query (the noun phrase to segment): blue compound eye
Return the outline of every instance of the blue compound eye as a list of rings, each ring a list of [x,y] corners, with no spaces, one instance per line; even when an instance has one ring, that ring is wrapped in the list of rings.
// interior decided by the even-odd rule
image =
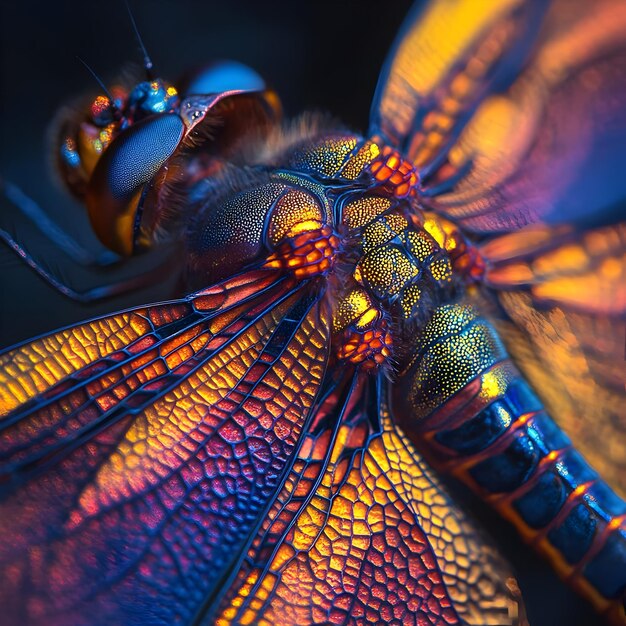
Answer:
[[[88,212],[95,232],[104,245],[118,253],[127,256],[133,253],[136,233],[139,226],[136,219],[136,213],[143,188],[155,175],[176,150],[182,141],[184,133],[184,124],[178,115],[171,113],[148,118],[132,126],[115,139],[100,159],[89,182],[86,197]]]
[[[204,69],[192,77],[185,90],[185,94],[208,94],[234,90],[253,91],[263,91],[266,86],[264,81],[259,74],[244,64],[234,61],[221,61]]]

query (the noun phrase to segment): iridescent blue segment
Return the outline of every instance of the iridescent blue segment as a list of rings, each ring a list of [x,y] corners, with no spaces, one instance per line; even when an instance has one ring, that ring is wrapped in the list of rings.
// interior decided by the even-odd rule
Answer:
[[[438,433],[435,438],[441,444],[456,451],[461,454],[474,454],[493,443],[496,439],[504,433],[510,424],[510,416],[501,402],[494,402],[478,415],[455,430]]]
[[[481,458],[468,472],[481,489],[494,496],[509,494],[511,506],[527,526],[546,538],[570,566],[582,565],[582,574],[604,597],[617,597],[626,588],[626,536],[618,529],[612,532],[609,525],[615,518],[626,514],[626,505],[599,477],[580,454],[571,447],[570,441],[545,411],[538,410],[536,398],[521,376],[512,382],[504,395],[480,411],[475,417],[456,429],[437,435],[437,442],[451,447],[459,454]],[[482,455],[480,451],[498,448],[498,444],[511,441],[500,452]]]
[[[486,408],[473,418],[464,422],[462,426],[453,430],[437,433],[435,439],[442,444],[463,454],[474,454],[489,446],[510,427],[514,415],[540,410],[542,406],[539,400],[525,382],[521,378],[513,381],[509,386],[507,395],[489,404]]]
[[[470,474],[482,488],[491,493],[510,492],[519,487],[528,480],[537,467],[541,456],[541,451],[530,436],[523,434],[516,438],[502,453],[493,456],[479,463],[470,470]]]
[[[259,74],[244,64],[234,61],[223,61],[207,68],[196,75],[186,89],[186,95],[197,94],[208,94],[234,90],[259,91],[265,89],[265,83]]]
[[[626,563],[626,533],[620,529],[608,537],[604,546],[583,569],[583,574],[591,584],[609,598],[619,598],[624,592],[624,563]]]
[[[591,547],[597,524],[597,519],[593,512],[581,503],[574,507],[560,524],[548,532],[548,537],[550,541],[563,555],[570,564],[577,564]]]
[[[478,463],[470,472],[479,485],[492,494],[511,491],[526,482],[537,467],[541,459],[551,452],[562,449],[570,445],[569,440],[545,413],[539,413],[532,420],[503,452]],[[491,413],[489,406],[479,414],[479,418],[484,412]],[[522,413],[514,414],[516,420]]]
[[[529,527],[536,529],[546,526],[557,514],[567,499],[567,491],[559,473],[555,469],[551,469],[540,476],[531,490],[517,499],[514,506],[521,518],[525,520]]]

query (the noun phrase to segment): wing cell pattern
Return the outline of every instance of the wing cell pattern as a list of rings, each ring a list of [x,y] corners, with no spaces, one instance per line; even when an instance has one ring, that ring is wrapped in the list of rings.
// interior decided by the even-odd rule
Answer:
[[[307,436],[289,477],[223,602],[217,624],[383,624],[525,624],[517,587],[490,545],[486,544],[466,517],[455,507],[414,448],[392,422],[386,403],[380,404],[380,413],[372,423],[372,408],[378,405],[364,389],[373,381],[357,381],[346,399],[340,392],[330,394],[311,424],[323,427]],[[374,423],[383,428],[375,433]]]
[[[199,292],[184,301],[131,312],[143,320],[143,336],[119,341],[112,347],[92,351],[92,363],[74,368],[73,378],[48,382],[48,391],[25,403],[17,420],[12,412],[5,417],[0,435],[4,475],[1,522],[3,541],[0,545],[0,564],[5,582],[1,594],[5,613],[16,623],[46,624],[143,623],[186,623],[215,592],[245,546],[256,519],[268,508],[292,462],[324,376],[329,347],[328,324],[315,291],[280,279],[276,272],[260,272]],[[120,315],[97,322],[98,327],[114,328]],[[29,344],[17,350],[20,357],[42,350]],[[82,332],[73,330],[62,336],[77,341]],[[171,317],[173,325],[149,323]],[[48,341],[54,352],[55,338]]]

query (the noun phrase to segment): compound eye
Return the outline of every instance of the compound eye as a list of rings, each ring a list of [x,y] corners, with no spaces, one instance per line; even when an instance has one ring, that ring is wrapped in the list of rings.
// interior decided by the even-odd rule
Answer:
[[[132,126],[116,138],[98,161],[86,190],[86,202],[90,219],[95,232],[105,246],[124,256],[133,255],[140,220],[136,216],[144,189],[179,146],[183,138],[185,127],[179,115],[172,113],[150,117]]]
[[[189,95],[194,94],[209,94],[235,90],[240,91],[263,91],[266,87],[265,83],[259,74],[244,64],[234,61],[223,61],[214,64],[202,70],[193,76],[185,88],[185,93]]]

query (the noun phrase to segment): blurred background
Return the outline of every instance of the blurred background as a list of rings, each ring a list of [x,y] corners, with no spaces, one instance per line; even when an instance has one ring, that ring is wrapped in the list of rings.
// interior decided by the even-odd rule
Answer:
[[[281,96],[287,117],[306,109],[329,111],[354,130],[366,131],[371,99],[383,60],[412,2],[396,0],[392,3],[368,2],[209,2],[198,0],[134,0],[131,5],[147,48],[160,75],[173,81],[189,67],[220,58],[236,59],[254,67]],[[101,2],[60,0],[33,2],[3,1],[0,5],[1,58],[0,103],[1,153],[0,176],[14,183],[47,210],[48,214],[88,248],[100,249],[81,210],[53,180],[46,130],[58,107],[72,97],[97,90],[96,83],[76,57],[80,56],[109,84],[129,62],[141,63],[141,56],[122,0]],[[147,288],[92,305],[75,304],[49,287],[7,247],[0,244],[0,348],[50,330],[110,311],[169,298],[173,281],[161,280]],[[598,623],[597,616],[518,540],[512,531],[481,506],[465,499],[463,503],[479,517],[516,570],[532,626],[588,626]],[[155,264],[155,258],[145,257],[124,268],[113,268],[93,273],[74,269],[55,247],[2,199],[0,225],[17,237],[36,258],[68,280],[76,289],[86,289]]]

